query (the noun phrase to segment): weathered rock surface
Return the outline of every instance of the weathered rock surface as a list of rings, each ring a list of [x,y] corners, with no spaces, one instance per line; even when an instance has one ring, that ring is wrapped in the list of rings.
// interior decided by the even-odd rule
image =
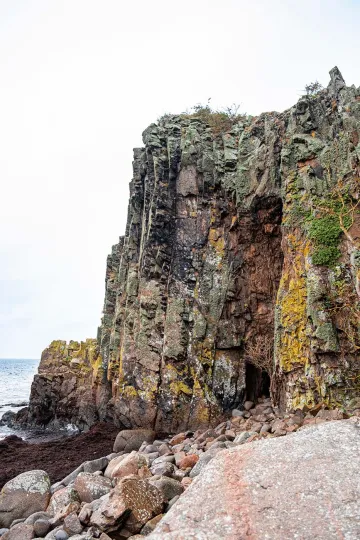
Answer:
[[[78,494],[82,502],[90,503],[94,500],[98,499],[102,496],[107,494],[111,489],[112,485],[110,480],[102,476],[96,476],[90,473],[80,473],[76,478],[74,484],[74,489]]]
[[[161,493],[155,486],[149,485],[146,481],[136,478],[127,477],[121,480],[120,482],[110,494],[108,498],[104,499],[100,507],[92,514],[90,523],[98,527],[105,532],[119,529],[122,523],[126,521],[126,527],[133,533],[139,532],[142,526],[153,517],[161,513],[164,502]]]
[[[348,407],[352,398],[359,396],[359,363],[360,223],[358,209],[360,177],[360,89],[346,86],[338,69],[332,69],[330,86],[315,95],[303,96],[294,107],[282,113],[271,112],[255,117],[241,117],[218,124],[218,117],[199,115],[166,116],[143,132],[144,148],[135,149],[126,232],[107,259],[104,312],[97,343],[91,340],[85,344],[54,342],[44,353],[32,393],[26,420],[44,423],[62,419],[84,427],[99,418],[112,420],[120,427],[143,427],[166,433],[218,424],[226,410],[241,409],[244,401],[255,402],[260,394],[270,389],[274,403],[284,410],[307,409],[319,404]]]
[[[180,498],[176,505],[169,511],[149,538],[153,540],[188,540],[196,538],[238,540],[242,538],[281,540],[290,538],[334,540],[341,538],[358,538],[360,534],[360,492],[358,472],[360,464],[360,420],[352,419],[338,422],[330,422],[307,428],[289,436],[252,443],[225,451],[214,458],[203,472]]]
[[[39,470],[33,470],[21,474],[6,483],[0,493],[0,527],[9,527],[14,520],[28,517],[32,514],[39,511],[45,511],[48,505],[50,498],[50,480],[46,472]]]

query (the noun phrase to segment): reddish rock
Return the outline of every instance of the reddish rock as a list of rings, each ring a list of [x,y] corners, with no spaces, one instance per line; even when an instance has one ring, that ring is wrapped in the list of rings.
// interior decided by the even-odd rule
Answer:
[[[170,439],[169,444],[173,446],[180,444],[187,438],[187,434],[184,432],[176,435]]]
[[[148,458],[143,454],[138,453],[133,451],[112,470],[111,477],[114,479],[118,480],[127,476],[134,475],[138,476],[142,478],[151,476],[148,466],[149,462]]]
[[[191,454],[186,456],[180,461],[179,466],[180,469],[185,470],[185,469],[194,467],[194,466],[197,462],[199,460],[199,456],[195,454]]]
[[[127,529],[133,533],[139,532],[143,525],[156,515],[162,512],[164,502],[160,491],[154,486],[143,480],[134,477],[122,479],[100,506],[92,515],[89,524],[99,527],[102,531],[107,532],[117,529],[123,524]]]

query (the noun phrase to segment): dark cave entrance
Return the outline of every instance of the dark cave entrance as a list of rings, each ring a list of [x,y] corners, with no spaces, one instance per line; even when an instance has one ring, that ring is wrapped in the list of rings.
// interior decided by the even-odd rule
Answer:
[[[252,401],[256,403],[259,397],[270,397],[270,386],[271,380],[269,374],[264,370],[255,366],[249,362],[246,362],[245,367],[245,385],[246,389],[245,394],[245,400]]]
[[[271,397],[271,375],[273,371],[274,351],[274,324],[276,299],[283,267],[282,234],[281,226],[283,214],[282,201],[279,197],[272,196],[255,198],[251,206],[251,244],[249,250],[250,254],[246,261],[246,273],[250,319],[246,326],[244,349],[245,371],[245,399],[256,403],[260,397]]]

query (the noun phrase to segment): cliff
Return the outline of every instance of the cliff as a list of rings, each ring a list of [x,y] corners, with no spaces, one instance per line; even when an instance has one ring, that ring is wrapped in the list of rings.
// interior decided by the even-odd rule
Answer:
[[[135,148],[126,232],[107,259],[104,312],[97,339],[75,346],[55,341],[43,354],[38,374],[34,380],[29,409],[25,416],[28,423],[71,422],[86,428],[100,418],[127,427],[144,426],[167,432],[216,424],[227,411],[240,406],[245,399],[255,400],[260,395],[270,393],[274,403],[284,410],[312,407],[320,403],[328,407],[347,407],[360,393],[359,331],[360,219],[358,211],[360,178],[360,88],[347,87],[338,69],[333,68],[328,88],[301,98],[295,106],[282,113],[271,112],[255,117],[234,117],[202,111],[191,115],[165,116],[143,132],[144,148]]]

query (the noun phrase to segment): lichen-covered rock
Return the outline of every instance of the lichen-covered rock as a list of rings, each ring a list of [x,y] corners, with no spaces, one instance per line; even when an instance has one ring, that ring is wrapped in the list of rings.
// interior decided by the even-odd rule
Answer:
[[[50,480],[46,472],[41,470],[33,470],[21,474],[6,483],[0,493],[0,527],[9,527],[14,520],[28,517],[36,512],[45,511],[48,505],[50,498]]]
[[[127,477],[121,480],[120,482],[92,515],[89,524],[99,527],[102,531],[106,532],[119,529],[122,524],[129,530],[134,533],[139,532],[142,526],[153,517],[161,513],[164,501],[160,492],[156,487],[140,479]]]
[[[52,495],[48,506],[47,511],[50,515],[54,516],[57,514],[61,514],[67,506],[68,507],[71,503],[79,503],[80,499],[79,495],[73,486],[68,486],[57,491]]]
[[[33,380],[29,407],[27,413],[22,412],[20,418],[21,423],[46,425],[54,428],[65,427],[69,424],[78,426],[82,429],[89,427],[98,420],[98,415],[92,383],[97,374],[100,365],[98,345],[96,339],[88,339],[84,342],[71,341],[67,343],[61,340],[53,341],[48,348],[43,351],[38,371]]]
[[[253,402],[266,390],[281,409],[308,409],[317,404],[346,407],[360,393],[359,376],[360,219],[358,202],[360,198],[360,89],[346,86],[337,67],[332,70],[329,88],[301,98],[296,105],[283,113],[269,112],[256,117],[239,117],[218,126],[215,118],[198,115],[166,116],[143,131],[144,148],[135,149],[126,232],[107,259],[104,313],[98,336],[98,348],[89,362],[87,377],[63,342],[57,353],[55,344],[47,351],[32,389],[28,418],[40,421],[62,416],[71,403],[71,421],[81,426],[97,419],[111,419],[122,428],[142,427],[170,433],[217,424],[225,411],[240,409],[245,400]]]
[[[76,478],[74,484],[74,489],[78,494],[82,502],[90,503],[94,500],[98,499],[109,492],[112,486],[111,480],[102,476],[97,476],[93,474],[89,473],[80,473]]]

